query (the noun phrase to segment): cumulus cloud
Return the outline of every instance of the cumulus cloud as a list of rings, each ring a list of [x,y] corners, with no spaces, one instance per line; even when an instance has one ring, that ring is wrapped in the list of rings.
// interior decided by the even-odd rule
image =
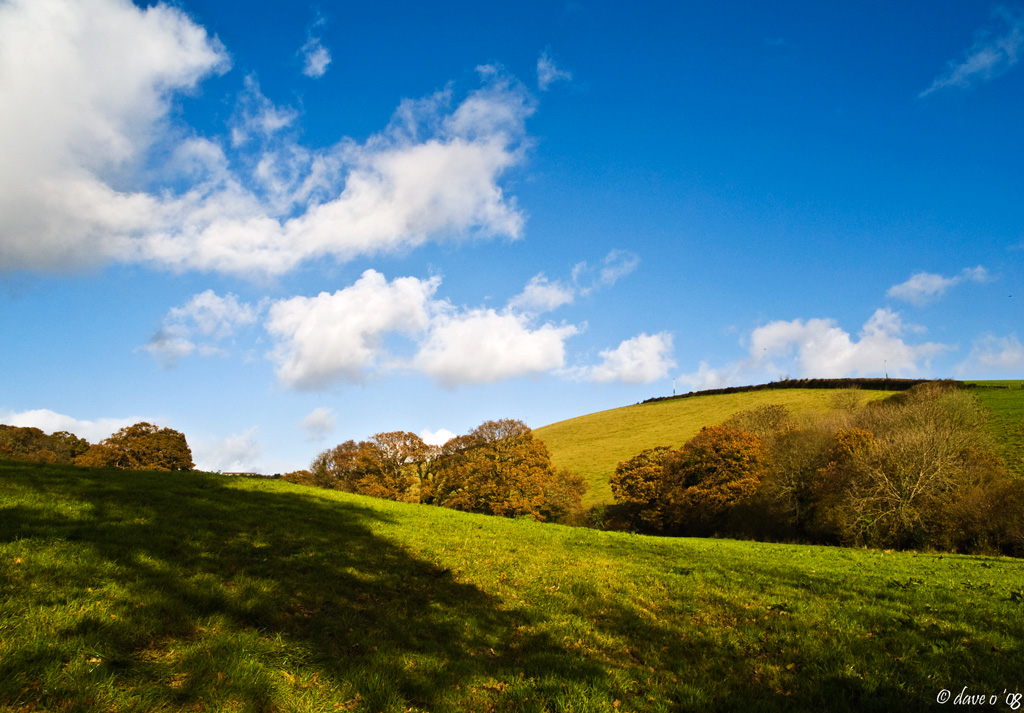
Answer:
[[[220,341],[233,335],[237,327],[255,324],[264,308],[263,304],[253,305],[239,301],[236,295],[229,293],[223,297],[218,295],[212,290],[208,290],[193,296],[184,306],[171,308],[161,327],[142,349],[166,366],[171,366],[179,360],[193,353],[197,348],[196,339],[204,337],[214,341]],[[197,346],[201,354],[210,355],[223,353],[221,349],[211,342]]]
[[[959,375],[968,377],[981,373],[989,375],[998,374],[1017,377],[1024,371],[1024,345],[1014,333],[1006,337],[999,337],[992,335],[986,335],[976,340],[967,358],[956,368]]]
[[[333,409],[322,407],[316,408],[299,423],[300,428],[306,431],[308,439],[314,441],[320,441],[335,430],[335,414]]]
[[[647,383],[666,378],[675,364],[671,357],[673,342],[670,334],[663,332],[653,335],[641,334],[630,339],[625,340],[615,349],[611,349],[600,352],[602,363],[576,371],[578,378],[604,383],[615,381],[633,384]]]
[[[469,311],[438,315],[431,327],[430,331],[412,362],[414,368],[433,377],[443,386],[452,387],[463,384],[490,383],[513,377],[538,374],[563,368],[565,360],[565,340],[579,332],[577,326],[545,324],[537,328],[531,327],[529,317],[509,312],[500,313],[492,309],[474,309]]]
[[[372,369],[378,365],[383,352],[383,338],[390,333],[415,335],[426,330],[430,323],[431,298],[440,283],[439,278],[424,280],[412,277],[398,278],[389,283],[381,273],[368,269],[352,286],[332,293],[322,292],[316,297],[295,297],[275,302],[270,306],[265,328],[278,342],[272,356],[277,366],[277,376],[286,386],[306,390],[322,389],[334,381],[360,382],[364,380]]]
[[[996,10],[995,14],[1000,26],[996,29],[988,28],[978,33],[975,42],[962,59],[949,62],[946,72],[935,79],[929,87],[920,93],[918,97],[923,98],[937,91],[949,88],[967,89],[980,82],[988,82],[1000,76],[1017,64],[1024,39],[1024,13],[1015,13],[1004,7]]]
[[[13,426],[38,428],[47,433],[58,431],[66,431],[94,443],[104,440],[120,429],[146,419],[132,418],[103,418],[95,420],[84,420],[45,409],[37,409],[18,412],[0,410],[0,422]]]
[[[561,81],[570,81],[573,75],[568,71],[559,68],[545,50],[539,57],[537,63],[537,68],[538,88],[542,91],[547,91],[554,82]]]
[[[181,92],[194,90],[204,77],[226,71],[231,65],[225,48],[179,10],[161,4],[143,10],[124,0],[13,0],[0,6],[0,215],[0,263],[7,269],[68,269],[111,260],[150,263],[168,269],[281,274],[308,260],[328,255],[339,260],[414,247],[428,241],[470,235],[520,237],[524,217],[498,183],[506,171],[522,162],[528,144],[524,120],[534,112],[534,101],[523,86],[494,67],[480,67],[481,85],[459,102],[452,89],[400,104],[390,125],[361,143],[346,138],[325,149],[305,150],[288,131],[297,113],[264,100],[253,78],[242,92],[230,139],[202,137],[188,127],[174,124],[173,100]],[[160,163],[164,174],[145,167]]]
[[[102,229],[104,223],[140,223],[150,201],[110,187],[135,171],[146,152],[168,132],[167,119],[174,93],[192,90],[204,76],[226,71],[231,64],[223,46],[178,10],[161,4],[143,10],[124,0],[11,0],[0,7],[0,132],[0,263],[10,268],[46,268],[92,262],[115,251],[114,243]],[[102,197],[102,202],[89,207],[91,198]]]
[[[887,296],[903,300],[918,306],[922,306],[938,299],[949,289],[964,282],[985,283],[989,278],[988,273],[984,267],[979,266],[972,268],[966,268],[957,275],[952,277],[944,277],[934,273],[920,272],[915,274],[905,282],[890,288],[887,292]]]
[[[775,321],[757,328],[749,336],[749,357],[716,369],[702,362],[696,372],[682,375],[678,379],[696,389],[713,388],[786,375],[802,378],[832,378],[888,374],[892,376],[916,376],[927,370],[932,357],[950,349],[947,345],[936,343],[909,344],[904,339],[904,332],[917,330],[903,323],[899,314],[888,309],[878,309],[863,326],[856,339],[830,319]]]

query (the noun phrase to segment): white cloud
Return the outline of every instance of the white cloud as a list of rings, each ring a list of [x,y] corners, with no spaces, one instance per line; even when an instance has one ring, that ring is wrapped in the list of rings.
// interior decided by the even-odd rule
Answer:
[[[249,74],[244,81],[244,90],[238,95],[235,112],[232,119],[231,138],[232,146],[239,147],[255,138],[269,139],[282,130],[292,125],[298,117],[298,112],[290,107],[279,107],[264,95],[255,76]]]
[[[998,374],[1019,378],[1024,371],[1024,346],[1015,334],[1005,337],[997,337],[993,335],[987,335],[976,340],[969,355],[956,369],[961,376],[971,377],[982,373],[988,375]]]
[[[878,309],[864,325],[856,342],[831,320],[822,319],[779,321],[755,329],[751,335],[750,352],[752,359],[763,360],[778,356],[795,355],[797,372],[800,376],[825,378],[885,373],[886,368],[890,375],[917,375],[922,361],[927,362],[930,357],[947,349],[944,345],[929,343],[914,346],[906,344],[901,337],[904,327],[898,314],[888,309]]]
[[[332,60],[330,52],[322,43],[321,38],[317,37],[311,37],[303,46],[300,51],[304,59],[303,75],[312,78],[321,78],[326,72],[328,66]]]
[[[537,63],[538,88],[542,91],[547,91],[553,82],[562,81],[570,81],[573,75],[568,71],[559,68],[545,50],[539,57]]]
[[[180,11],[162,4],[143,10],[124,0],[14,0],[0,6],[0,189],[0,264],[6,269],[71,269],[112,260],[148,263],[169,269],[281,274],[310,259],[326,256],[341,260],[411,248],[428,241],[472,235],[520,237],[524,217],[498,183],[504,174],[523,160],[527,146],[525,123],[535,104],[522,85],[492,67],[481,68],[482,85],[458,103],[449,89],[420,101],[403,101],[390,125],[361,144],[346,138],[326,150],[305,150],[288,131],[298,114],[264,99],[253,79],[239,97],[240,107],[230,139],[199,138],[191,128],[175,124],[172,102],[176,94],[194,89],[202,78],[229,67],[226,50]],[[171,161],[147,161],[155,152]],[[158,172],[143,167],[160,164]]]
[[[668,377],[670,369],[676,365],[670,356],[673,348],[671,335],[665,332],[652,335],[642,334],[624,341],[616,349],[599,352],[603,361],[597,365],[576,371],[578,377],[602,383],[617,381],[633,384],[648,383]]]
[[[927,371],[932,357],[951,348],[946,345],[931,342],[914,345],[905,342],[902,335],[906,331],[921,331],[903,323],[899,314],[887,309],[878,309],[864,325],[855,339],[830,319],[776,321],[754,329],[749,337],[749,357],[721,367],[713,368],[702,362],[698,371],[677,378],[695,389],[715,388],[767,380],[785,376],[797,378],[832,378],[879,375],[913,377]]]
[[[426,330],[430,322],[431,297],[441,283],[439,279],[422,280],[412,277],[398,278],[389,283],[384,276],[373,270],[367,270],[355,284],[332,294],[323,292],[316,297],[296,297],[276,302],[270,306],[265,329],[279,341],[272,355],[280,381],[290,387],[307,390],[320,389],[337,380],[356,382],[364,380],[384,355],[383,340],[386,334],[394,332],[407,335],[415,335]]]
[[[0,5],[0,127],[0,262],[7,268],[41,269],[92,263],[111,255],[116,247],[103,228],[115,212],[123,226],[141,221],[148,204],[130,193],[118,193],[109,186],[123,183],[137,168],[147,150],[168,135],[167,119],[173,94],[194,88],[204,76],[225,71],[230,63],[225,49],[179,10],[161,4],[143,10],[124,0],[11,0]],[[103,201],[81,214],[77,210],[99,195]]]
[[[974,44],[962,60],[949,62],[946,72],[935,79],[929,87],[920,93],[918,97],[923,98],[937,91],[948,88],[966,89],[979,82],[987,82],[1000,76],[1017,64],[1021,48],[1024,43],[1024,14],[1014,14],[1006,8],[999,8],[995,14],[1005,25],[1005,30],[998,34],[989,29],[979,33]]]
[[[905,282],[890,288],[887,292],[887,296],[903,300],[915,305],[921,306],[939,299],[948,289],[967,281],[981,283],[988,281],[989,276],[984,267],[979,266],[972,268],[966,268],[959,274],[952,277],[944,277],[934,273],[920,272],[915,274]]]
[[[239,301],[237,296],[231,293],[221,297],[211,289],[193,296],[185,306],[171,308],[164,320],[162,326],[142,349],[166,366],[170,366],[197,350],[196,338],[205,337],[218,341],[231,337],[237,327],[255,324],[264,308],[263,304],[254,306]],[[223,355],[224,350],[210,343],[198,346],[199,353],[204,356]]]
[[[262,452],[262,445],[255,439],[259,428],[254,426],[241,433],[217,439],[198,439],[195,445],[191,446],[196,469],[204,471],[248,472],[261,472],[258,460]]]
[[[435,431],[428,429],[424,429],[418,434],[425,444],[439,446],[443,445],[456,436],[456,434],[446,429],[442,428]]]
[[[300,428],[306,431],[308,439],[314,441],[320,441],[335,430],[335,414],[333,409],[322,407],[317,407],[299,423]]]
[[[576,326],[545,324],[538,328],[531,328],[528,317],[507,312],[499,313],[492,309],[475,309],[459,313],[441,314],[432,323],[429,335],[422,343],[412,363],[412,367],[431,376],[444,386],[453,387],[463,384],[490,383],[513,377],[538,374],[563,368],[565,360],[565,340],[579,332]]]
[[[96,443],[105,439],[122,428],[147,419],[131,418],[103,418],[93,421],[79,419],[47,409],[38,409],[19,412],[0,410],[0,423],[13,426],[38,428],[49,434],[58,431],[67,431],[92,443]]]
[[[563,305],[572,303],[575,295],[574,290],[557,282],[552,282],[542,274],[538,274],[530,280],[522,292],[511,299],[507,305],[510,310],[534,313],[541,313],[553,310]]]

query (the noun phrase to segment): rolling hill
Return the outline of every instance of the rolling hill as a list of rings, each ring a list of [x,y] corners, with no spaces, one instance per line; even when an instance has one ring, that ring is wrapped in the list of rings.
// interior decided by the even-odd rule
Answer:
[[[667,399],[618,408],[577,417],[535,429],[534,433],[547,444],[556,466],[576,471],[588,481],[589,489],[584,500],[586,506],[613,502],[609,481],[617,464],[632,457],[645,448],[662,445],[678,447],[697,434],[702,426],[721,423],[734,413],[765,404],[783,404],[798,416],[828,410],[835,389],[768,388],[736,393],[696,395],[689,398]],[[972,382],[983,405],[993,412],[992,428],[1001,452],[1012,471],[1024,475],[1024,381]],[[884,398],[897,392],[865,389],[859,392],[864,401]]]

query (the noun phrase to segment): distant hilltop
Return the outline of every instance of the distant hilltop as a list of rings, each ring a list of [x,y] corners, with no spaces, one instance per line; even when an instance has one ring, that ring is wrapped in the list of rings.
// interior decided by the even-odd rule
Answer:
[[[840,378],[830,379],[814,378],[812,379],[785,379],[758,385],[738,386],[704,390],[671,396],[653,397],[645,400],[640,403],[650,403],[698,396],[731,394],[766,390],[787,389],[831,389],[858,388],[867,390],[900,391],[907,390],[919,384],[940,380],[930,379],[866,378]],[[961,381],[946,379],[943,383],[964,388],[968,385]]]

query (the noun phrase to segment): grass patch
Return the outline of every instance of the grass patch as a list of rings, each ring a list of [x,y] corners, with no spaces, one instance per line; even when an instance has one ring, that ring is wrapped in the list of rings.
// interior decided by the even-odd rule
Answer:
[[[989,381],[969,382],[977,387],[974,391],[983,405],[991,411],[992,419],[990,426],[991,432],[997,444],[997,452],[1003,459],[1009,471],[1017,477],[1024,478],[1024,380],[1010,380],[1008,381]]]
[[[0,709],[90,711],[579,711],[926,710],[942,689],[1000,692],[1018,687],[1024,630],[1024,562],[1009,559],[883,552],[714,540],[653,538],[486,517],[268,482],[206,475],[88,470],[0,461]]]
[[[610,486],[610,479],[618,463],[627,460],[646,448],[662,445],[677,448],[698,433],[702,426],[720,424],[734,413],[766,404],[782,404],[798,415],[828,411],[834,389],[783,389],[697,397],[633,405],[582,416],[535,429],[534,433],[548,445],[555,466],[579,473],[587,480],[589,489],[584,498],[584,506],[613,502]],[[884,398],[896,392],[863,390],[860,397],[865,401]]]

